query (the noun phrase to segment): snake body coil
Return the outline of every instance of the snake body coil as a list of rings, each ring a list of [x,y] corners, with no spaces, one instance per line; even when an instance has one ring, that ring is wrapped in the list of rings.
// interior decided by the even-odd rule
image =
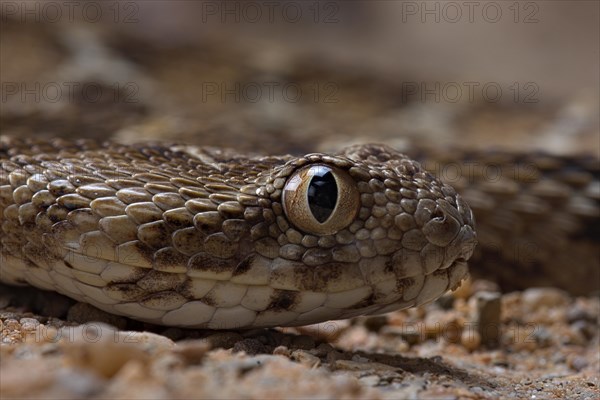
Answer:
[[[223,150],[175,145],[124,145],[113,143],[23,140],[3,137],[0,146],[1,281],[11,284],[28,284],[44,289],[56,291],[109,312],[156,324],[215,329],[300,325],[410,307],[428,302],[457,286],[467,273],[467,263],[476,243],[472,211],[453,188],[441,182],[402,154],[382,145],[352,146],[335,155],[315,153],[300,157],[247,157]]]

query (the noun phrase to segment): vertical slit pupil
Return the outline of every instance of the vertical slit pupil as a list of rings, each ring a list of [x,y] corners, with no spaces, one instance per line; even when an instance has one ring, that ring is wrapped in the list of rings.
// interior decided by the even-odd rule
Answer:
[[[334,210],[337,202],[338,192],[337,184],[334,176],[330,169],[323,167],[317,167],[318,169],[314,174],[309,185],[307,194],[309,207],[313,215],[318,222],[322,223],[327,220]]]

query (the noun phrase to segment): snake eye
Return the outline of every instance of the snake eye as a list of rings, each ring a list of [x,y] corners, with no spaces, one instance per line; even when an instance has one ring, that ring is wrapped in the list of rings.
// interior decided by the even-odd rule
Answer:
[[[355,218],[360,207],[360,196],[355,182],[345,171],[327,165],[315,164],[296,171],[287,181],[282,194],[284,211],[291,223],[304,232],[319,235],[333,234],[349,225]]]

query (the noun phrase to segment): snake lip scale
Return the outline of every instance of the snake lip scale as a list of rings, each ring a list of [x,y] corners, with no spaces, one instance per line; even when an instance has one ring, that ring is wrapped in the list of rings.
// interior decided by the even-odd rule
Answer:
[[[302,156],[246,156],[228,150],[171,143],[122,144],[111,142],[24,139],[0,137],[0,216],[2,237],[0,241],[0,281],[15,285],[28,284],[86,302],[108,312],[157,324],[195,328],[226,329],[301,325],[368,314],[377,314],[428,303],[457,286],[468,273],[467,263],[477,242],[472,211],[460,195],[406,156],[386,146],[373,144],[349,147],[336,154],[315,153]]]

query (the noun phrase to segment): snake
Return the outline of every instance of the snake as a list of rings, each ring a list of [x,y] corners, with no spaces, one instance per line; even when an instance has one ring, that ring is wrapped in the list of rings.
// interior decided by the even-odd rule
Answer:
[[[597,290],[600,267],[597,254],[600,201],[598,158],[498,151],[477,152],[454,149],[409,148],[399,151],[382,144],[351,145],[337,152],[274,156],[244,154],[228,149],[159,142],[130,144],[106,141],[0,137],[0,214],[2,237],[0,241],[0,281],[12,285],[28,285],[62,294],[105,311],[154,324],[189,328],[232,329],[301,325],[387,312],[427,304],[459,286],[469,274],[468,260],[474,272],[492,277],[508,289],[548,283],[579,294]]]
[[[385,145],[374,144],[350,146],[335,154],[313,153],[301,156],[250,156],[223,149],[167,143],[124,144],[86,140],[43,140],[2,137],[0,148],[1,281],[13,285],[28,285],[62,294],[105,311],[149,323],[190,328],[227,329],[306,325],[324,321],[387,312],[429,303],[455,287],[468,275],[467,263],[477,243],[473,213],[460,194],[405,155]]]

